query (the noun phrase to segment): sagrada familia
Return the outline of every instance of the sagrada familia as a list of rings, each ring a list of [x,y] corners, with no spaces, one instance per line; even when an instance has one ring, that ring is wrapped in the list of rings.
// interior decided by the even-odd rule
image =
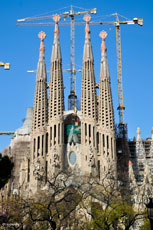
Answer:
[[[46,179],[60,170],[72,170],[77,175],[95,176],[101,179],[110,166],[117,174],[118,168],[118,155],[122,154],[117,144],[116,126],[114,119],[113,101],[111,90],[111,83],[107,58],[107,51],[105,41],[107,33],[103,31],[99,34],[102,39],[101,48],[101,56],[99,80],[98,86],[99,88],[99,95],[97,95],[96,89],[97,85],[95,81],[94,66],[94,60],[90,38],[89,17],[86,17],[85,34],[85,38],[83,54],[82,82],[81,87],[81,109],[77,110],[75,104],[72,110],[65,110],[64,101],[64,91],[62,65],[62,58],[59,37],[59,26],[58,22],[59,18],[57,15],[53,17],[55,22],[54,36],[54,40],[52,48],[50,80],[47,84],[47,77],[45,61],[45,49],[44,40],[46,35],[43,31],[39,33],[40,42],[39,57],[37,69],[34,102],[33,108],[27,108],[27,115],[22,127],[16,131],[12,138],[10,146],[3,152],[12,156],[15,164],[12,181],[10,184],[10,190],[17,194],[21,190],[28,194],[36,192],[41,186],[35,175],[36,170],[43,171]],[[139,188],[145,185],[147,180],[152,184],[153,168],[153,129],[152,132],[152,137],[145,140],[141,140],[139,127],[137,133],[137,137],[127,143],[128,154],[126,167],[129,178]]]

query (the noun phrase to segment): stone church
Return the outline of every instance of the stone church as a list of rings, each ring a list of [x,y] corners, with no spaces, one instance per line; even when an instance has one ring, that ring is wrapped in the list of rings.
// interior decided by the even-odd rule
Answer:
[[[96,176],[100,179],[105,171],[111,166],[116,170],[116,148],[114,114],[109,72],[107,60],[107,52],[105,41],[107,33],[103,31],[99,34],[102,39],[101,48],[101,58],[99,80],[98,85],[95,81],[94,66],[94,60],[90,36],[90,30],[89,26],[90,16],[86,15],[84,18],[86,22],[85,29],[85,38],[83,54],[83,64],[81,90],[81,109],[77,111],[77,107],[74,102],[71,110],[65,110],[64,99],[64,91],[62,67],[62,57],[60,44],[59,25],[59,15],[54,16],[55,23],[54,36],[54,41],[52,47],[50,80],[47,84],[47,77],[45,61],[45,49],[44,40],[46,35],[43,31],[39,33],[40,42],[39,57],[36,76],[36,81],[33,111],[32,108],[28,108],[26,118],[23,127],[15,132],[9,150],[13,156],[15,164],[14,171],[14,178],[10,189],[16,192],[22,189],[28,193],[35,193],[40,186],[35,174],[36,170],[43,171],[46,179],[61,170],[69,170],[78,175]],[[96,87],[99,87],[99,96],[96,92]],[[31,129],[26,129],[28,124]],[[22,145],[27,147],[22,149]]]
[[[99,98],[96,94],[96,85],[94,71],[94,61],[91,44],[89,23],[90,17],[86,17],[85,35],[85,39],[83,55],[82,85],[81,88],[81,110],[78,112],[74,103],[73,110],[65,111],[64,107],[64,91],[62,67],[62,59],[59,36],[59,26],[58,24],[59,16],[55,15],[54,18],[55,23],[54,36],[54,40],[52,48],[51,65],[49,88],[49,96],[47,99],[47,93],[46,70],[44,53],[45,49],[44,44],[45,33],[40,32],[39,36],[40,40],[39,58],[37,70],[35,94],[33,110],[31,141],[31,151],[29,161],[29,166],[28,170],[29,174],[29,184],[33,191],[39,186],[37,181],[34,176],[34,171],[36,167],[41,167],[44,171],[47,179],[49,174],[53,174],[60,170],[69,169],[80,175],[96,175],[100,178],[103,170],[106,170],[108,164],[116,164],[115,137],[115,131],[114,116],[110,83],[110,78],[108,68],[105,41],[107,35],[104,31],[99,35],[102,37],[100,70],[99,85]]]
[[[34,102],[33,108],[27,108],[27,115],[22,128],[18,129],[15,133],[10,144],[9,148],[3,151],[13,157],[15,165],[12,179],[9,190],[17,194],[23,191],[26,194],[33,194],[45,184],[41,185],[36,176],[36,172],[44,173],[46,182],[50,176],[54,176],[58,171],[67,170],[71,171],[77,175],[97,176],[100,180],[110,167],[117,174],[117,156],[118,150],[116,147],[116,129],[114,119],[113,103],[111,89],[111,81],[108,66],[106,45],[105,40],[108,34],[103,31],[99,34],[102,39],[101,48],[101,57],[99,79],[99,83],[95,83],[94,64],[94,60],[90,36],[90,30],[89,26],[90,16],[86,15],[84,18],[86,22],[85,29],[85,38],[83,54],[81,93],[81,109],[77,111],[77,107],[74,100],[74,102],[71,110],[65,110],[64,99],[64,89],[62,67],[62,57],[60,45],[59,22],[59,16],[55,14],[54,19],[55,23],[54,36],[54,41],[52,46],[52,50],[50,72],[50,79],[48,84],[47,79],[47,74],[45,62],[45,48],[44,41],[46,36],[44,32],[39,33],[40,42],[39,57],[37,69]],[[153,156],[153,137],[147,140],[149,144],[149,152],[147,155],[138,131],[138,138],[129,143],[129,177],[139,186],[143,184],[142,168],[144,169],[148,163],[151,164],[147,169],[148,179],[153,173]],[[96,88],[99,87],[99,95],[97,95]],[[152,159],[147,162],[148,157]]]

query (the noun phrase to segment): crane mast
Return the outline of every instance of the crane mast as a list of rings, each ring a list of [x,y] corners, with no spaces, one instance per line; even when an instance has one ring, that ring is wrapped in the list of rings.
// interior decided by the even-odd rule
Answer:
[[[70,79],[70,93],[68,97],[68,108],[69,110],[73,110],[73,108],[76,112],[76,102],[77,98],[76,91],[76,72],[81,72],[81,70],[76,70],[75,67],[75,17],[76,15],[80,15],[89,13],[96,14],[96,9],[92,9],[87,11],[78,12],[74,12],[72,5],[71,6],[70,12],[66,12],[62,15],[65,17],[70,17],[71,34],[70,35],[71,39],[70,48],[70,70],[68,70],[70,73],[71,74]]]
[[[116,24],[115,22],[116,30],[116,43],[117,63],[117,70],[118,90],[118,100],[119,120],[119,124],[117,127],[117,137],[116,141],[117,157],[117,165],[118,179],[122,181],[122,184],[126,186],[126,188],[128,187],[129,177],[129,164],[129,148],[127,138],[127,124],[124,123],[124,112],[125,108],[123,104],[123,95],[122,76],[122,68],[121,49],[121,39],[120,28],[120,24],[137,24],[141,26],[143,25],[143,21],[144,20],[135,18],[131,21],[124,21],[120,22],[119,19],[117,12],[115,15],[116,17]]]
[[[76,78],[75,61],[75,26],[74,11],[71,5],[70,15],[69,13],[70,17],[71,23],[71,36],[70,34],[71,38],[70,43],[71,41],[70,46],[70,71],[71,75],[70,80],[70,93],[68,97],[68,108],[69,110],[74,109],[74,108],[76,105],[77,96],[76,95]]]
[[[143,25],[143,19],[133,18],[133,20],[125,21],[119,21],[118,13],[113,14],[116,16],[116,21],[114,25],[116,26],[116,45],[117,63],[117,72],[118,90],[118,101],[119,119],[119,133],[121,133],[125,131],[124,114],[125,106],[124,108],[123,101],[123,93],[122,76],[122,67],[121,50],[121,40],[120,25],[123,24],[137,24],[141,26]]]
[[[119,106],[118,104],[119,116],[119,124],[125,125],[124,124],[124,112],[125,108],[123,104],[123,94],[122,77],[122,69],[121,52],[121,42],[120,27],[118,15],[116,12],[116,22],[117,20],[116,27],[116,45],[117,61],[117,73],[118,89],[118,102]]]
[[[75,86],[76,88],[75,81],[75,43],[74,45],[75,41],[75,27],[74,29],[75,24],[73,12],[74,12],[71,6],[71,14],[72,12],[71,21],[71,68],[72,72],[71,70],[72,74],[71,87],[72,88],[70,89],[75,91]]]

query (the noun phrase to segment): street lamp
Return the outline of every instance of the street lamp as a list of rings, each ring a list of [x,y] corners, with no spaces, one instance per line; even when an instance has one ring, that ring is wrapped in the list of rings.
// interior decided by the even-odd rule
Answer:
[[[5,70],[9,70],[10,68],[10,63],[4,63],[0,61],[0,67],[4,67]]]
[[[146,204],[147,212],[148,217],[150,222],[151,230],[153,230],[153,198],[149,198],[149,202],[150,203]]]

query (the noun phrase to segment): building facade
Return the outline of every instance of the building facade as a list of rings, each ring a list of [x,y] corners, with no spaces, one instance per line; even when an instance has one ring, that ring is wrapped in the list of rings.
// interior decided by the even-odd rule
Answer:
[[[135,191],[134,195],[136,194],[140,196],[135,196],[136,201],[134,202],[138,202],[138,199],[142,199],[142,197],[144,198],[148,196],[152,196],[153,176],[153,128],[151,131],[152,136],[151,138],[141,139],[140,132],[140,128],[137,128],[137,137],[130,141],[129,142],[130,159],[129,164],[129,177],[131,181],[131,187],[135,187]]]
[[[39,33],[40,42],[39,57],[37,69],[34,101],[32,119],[32,127],[30,137],[30,152],[22,161],[20,167],[20,173],[19,184],[28,193],[34,193],[39,189],[45,186],[47,179],[60,171],[65,170],[71,171],[77,175],[97,176],[100,180],[109,167],[116,171],[116,144],[113,102],[112,98],[110,78],[107,60],[107,51],[105,41],[107,33],[103,31],[99,34],[102,39],[101,50],[101,58],[99,80],[98,85],[95,80],[94,67],[94,60],[90,36],[90,30],[89,26],[90,16],[86,15],[84,19],[86,23],[85,28],[85,38],[83,54],[82,85],[81,83],[81,109],[78,112],[75,104],[73,110],[65,110],[64,101],[64,91],[62,65],[62,53],[61,55],[59,28],[58,22],[60,18],[57,14],[54,18],[55,23],[54,36],[54,40],[52,48],[50,79],[48,84],[47,79],[45,60],[45,49],[44,40],[46,35],[43,31]],[[36,174],[43,173],[45,179],[42,183],[38,180]],[[97,85],[99,88],[99,96],[96,91]],[[47,97],[47,89],[49,92]]]
[[[110,169],[117,174],[117,165],[116,132],[114,117],[113,102],[111,90],[111,83],[107,58],[107,52],[105,40],[108,34],[104,31],[99,34],[102,40],[101,47],[101,58],[98,84],[95,79],[94,68],[94,60],[90,35],[90,29],[89,24],[90,18],[89,14],[84,17],[85,22],[85,39],[83,53],[81,93],[81,109],[77,110],[75,103],[73,110],[65,110],[64,91],[62,64],[62,57],[60,44],[59,23],[60,17],[56,14],[53,18],[55,22],[54,39],[52,49],[49,84],[47,81],[47,74],[45,60],[45,49],[44,40],[46,36],[44,32],[39,33],[40,42],[39,57],[37,69],[33,113],[31,108],[28,109],[27,117],[22,128],[17,131],[14,136],[9,151],[13,157],[15,162],[14,177],[11,190],[16,191],[21,190],[28,194],[33,194],[40,189],[45,187],[47,180],[62,170],[72,171],[76,175],[80,175],[93,176],[102,179],[106,172]],[[132,182],[130,187],[135,186],[139,188],[145,184],[147,179],[152,185],[153,167],[153,130],[151,139],[141,140],[140,131],[138,128],[137,133],[137,139],[128,142],[129,150],[129,170],[126,170],[129,178]],[[38,173],[42,174],[45,179],[41,183],[37,178]],[[96,88],[98,88],[98,95]]]

